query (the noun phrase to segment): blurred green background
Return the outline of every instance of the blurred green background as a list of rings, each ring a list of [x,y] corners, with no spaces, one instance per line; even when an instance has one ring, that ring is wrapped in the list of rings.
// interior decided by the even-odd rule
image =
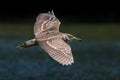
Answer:
[[[119,41],[120,39],[120,23],[106,22],[107,23],[103,22],[95,22],[87,23],[89,22],[79,23],[81,22],[73,23],[75,22],[71,23],[67,22],[68,21],[63,22],[65,20],[63,20],[61,24],[60,26],[60,30],[61,32],[65,32],[70,33],[83,39],[84,40],[95,40],[102,41],[100,40],[109,41]],[[29,20],[27,22],[23,21],[17,22],[4,22],[0,23],[0,36],[1,40],[4,39],[22,39],[33,38],[34,36],[33,28],[34,26],[34,22]]]

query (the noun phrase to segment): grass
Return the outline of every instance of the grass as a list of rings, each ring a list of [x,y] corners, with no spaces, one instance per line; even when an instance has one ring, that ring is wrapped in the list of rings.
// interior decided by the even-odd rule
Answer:
[[[70,43],[74,57],[75,63],[70,66],[63,66],[54,60],[38,46],[25,49],[17,49],[16,46],[24,41],[33,37],[34,37],[33,32],[33,24],[27,23],[0,23],[0,80],[41,80],[39,79],[45,80],[49,79],[50,80],[120,80],[120,63],[119,65],[120,59],[120,36],[119,32],[120,28],[119,26],[120,24],[110,23],[87,23],[71,24],[67,24],[61,25],[60,30],[63,32],[67,32],[79,37],[83,39],[84,40],[80,43],[78,42],[74,42]]]

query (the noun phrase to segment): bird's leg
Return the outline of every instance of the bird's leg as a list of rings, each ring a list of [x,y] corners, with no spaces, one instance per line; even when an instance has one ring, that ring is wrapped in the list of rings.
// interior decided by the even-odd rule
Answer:
[[[66,41],[70,41],[75,40],[80,41],[83,40],[72,35],[67,33],[63,33],[63,39]]]
[[[27,41],[26,41],[23,43],[17,46],[17,48],[21,48],[20,49],[29,47],[33,46],[38,45],[38,41],[37,43],[36,39],[32,39]]]

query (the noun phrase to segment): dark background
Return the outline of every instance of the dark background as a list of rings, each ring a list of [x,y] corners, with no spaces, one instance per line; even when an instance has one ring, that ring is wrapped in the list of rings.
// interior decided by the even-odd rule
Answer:
[[[120,14],[119,10],[120,6],[117,1],[88,1],[84,0],[84,1],[71,0],[67,1],[63,0],[15,0],[17,1],[11,0],[5,0],[0,2],[0,20],[10,20],[28,18],[33,19],[41,12],[46,12],[52,10],[54,10],[55,13],[58,17],[66,19],[74,19],[78,21],[84,22],[85,21],[89,22],[93,21],[104,22],[104,21],[111,22],[119,22],[120,20]]]

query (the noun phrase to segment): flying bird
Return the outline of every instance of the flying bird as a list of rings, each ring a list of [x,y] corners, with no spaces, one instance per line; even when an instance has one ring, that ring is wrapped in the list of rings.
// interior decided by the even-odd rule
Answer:
[[[55,15],[53,11],[54,10],[50,11],[46,13],[41,13],[37,16],[36,21],[34,25],[34,33],[35,37],[33,39],[26,41],[20,45],[17,46],[17,48],[26,48],[31,46],[40,45],[43,50],[49,54],[52,58],[58,62],[63,65],[72,65],[70,64],[74,63],[73,55],[71,49],[71,48],[67,42],[74,40],[81,40],[81,39],[76,37],[72,35],[67,33],[63,33],[59,31],[59,27],[61,22],[59,20]]]

